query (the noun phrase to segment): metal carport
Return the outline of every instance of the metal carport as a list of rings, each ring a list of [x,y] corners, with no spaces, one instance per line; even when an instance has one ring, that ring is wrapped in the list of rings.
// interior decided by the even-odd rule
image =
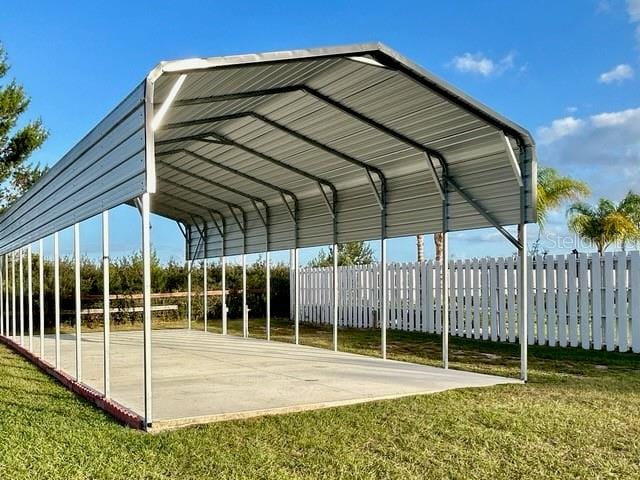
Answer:
[[[495,226],[520,252],[518,270],[519,292],[527,291],[526,223],[535,222],[536,162],[533,140],[528,132],[383,45],[376,43],[327,48],[161,62],[146,79],[0,218],[0,253],[3,257],[4,317],[2,335],[16,337],[15,299],[10,309],[9,264],[15,270],[15,256],[32,243],[53,234],[57,246],[57,232],[102,212],[104,237],[108,231],[108,210],[123,203],[135,204],[141,212],[144,273],[144,425],[152,424],[151,379],[150,212],[178,221],[185,236],[187,261],[228,256],[245,254],[263,252],[278,250],[292,249],[296,271],[299,248],[363,240],[381,240],[381,312],[386,312],[386,238],[444,231],[447,257],[447,232]],[[527,380],[527,332],[520,320],[521,378]],[[337,349],[337,258],[334,254],[333,309],[333,346]],[[105,398],[109,395],[109,318],[105,313]],[[448,295],[442,295],[443,332],[448,332]],[[525,318],[527,295],[518,295],[519,319]],[[381,355],[386,356],[386,322],[381,322]],[[448,368],[448,334],[443,334],[443,367]],[[295,339],[298,343],[299,310],[294,300]],[[518,224],[517,238],[504,227]],[[443,268],[442,285],[448,285],[448,270]],[[76,380],[81,383],[81,367],[78,361]],[[104,241],[104,258],[108,259],[108,241]],[[59,307],[55,322],[59,339]],[[57,346],[55,368],[59,369],[59,350]],[[243,300],[246,336],[247,307]],[[108,280],[105,288],[105,306],[108,301]]]

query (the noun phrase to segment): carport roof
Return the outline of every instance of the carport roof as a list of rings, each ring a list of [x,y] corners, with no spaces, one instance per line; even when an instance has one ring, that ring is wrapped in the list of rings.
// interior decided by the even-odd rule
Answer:
[[[0,218],[0,252],[16,248],[121,203],[131,202],[145,191],[152,192],[151,211],[184,224],[189,257],[196,258],[321,245],[442,231],[443,197],[448,198],[448,226],[451,231],[535,222],[535,153],[532,138],[526,130],[483,105],[380,43],[163,62],[150,72],[146,80],[54,167],[29,193]]]

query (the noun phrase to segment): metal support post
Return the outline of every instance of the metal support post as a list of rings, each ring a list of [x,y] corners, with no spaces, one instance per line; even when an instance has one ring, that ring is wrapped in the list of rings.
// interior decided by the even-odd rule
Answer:
[[[207,260],[206,256],[203,260],[203,311],[204,327],[204,331],[207,332],[208,330],[208,283],[207,279],[208,273],[207,264]]]
[[[266,285],[266,321],[267,337],[267,341],[270,341],[271,337],[271,293],[270,270],[270,253],[268,250],[266,253],[265,265]]]
[[[387,358],[387,331],[388,313],[387,309],[388,291],[387,264],[387,245],[386,247],[387,240],[383,235],[381,241],[380,280],[381,295],[380,312],[381,344],[381,352],[383,360]]]
[[[528,376],[528,332],[527,325],[528,297],[527,292],[529,288],[527,274],[528,263],[527,242],[527,227],[524,223],[519,225],[518,230],[518,237],[521,247],[518,252],[519,256],[518,284],[518,302],[519,324],[520,329],[519,336],[521,363],[520,379],[527,382]]]
[[[333,350],[338,352],[338,310],[339,292],[338,288],[339,272],[338,268],[339,250],[337,243],[333,243],[333,257],[332,280],[332,309],[333,331]]]
[[[4,336],[5,331],[4,300],[4,295],[5,279],[3,271],[2,264],[6,261],[5,256],[0,257],[2,263],[0,263],[0,336]]]
[[[242,253],[242,289],[243,319],[243,337],[246,338],[248,337],[248,316],[247,293],[247,279],[246,258],[246,254]]]
[[[53,235],[54,275],[54,303],[55,325],[55,368],[59,370],[60,368],[60,292],[59,269],[59,235],[57,231]]]
[[[18,249],[19,259],[19,309],[20,331],[20,345],[24,347],[24,280],[23,257],[23,248]]]
[[[299,264],[299,249],[295,247],[294,252],[294,274],[295,278],[294,287],[294,298],[295,332],[294,330],[295,344],[298,345],[299,343],[299,332],[300,314],[299,310],[300,292]]]
[[[448,369],[449,365],[449,361],[448,357],[449,351],[449,276],[448,247],[448,231],[449,227],[448,222],[449,215],[448,208],[448,184],[446,180],[443,185],[443,191],[444,199],[442,205],[442,233],[443,237],[442,242],[441,277],[442,283],[441,287],[442,301],[442,358],[443,368]]]
[[[9,254],[4,254],[4,268],[5,276],[4,274],[5,282],[5,321],[6,319],[5,328],[5,336],[10,337],[10,313],[9,290],[9,270],[8,266],[9,262]]]
[[[75,285],[75,343],[76,365],[76,379],[78,382],[82,382],[82,346],[81,323],[81,283],[80,260],[80,228],[79,223],[74,223],[74,255],[75,265],[74,269]]]
[[[109,399],[110,395],[110,281],[109,234],[109,211],[103,211],[102,216],[102,259],[103,281],[103,383],[104,397]]]
[[[39,266],[39,325],[40,347],[40,358],[44,358],[44,344],[45,340],[44,329],[44,250],[43,241],[41,238],[39,241],[39,260],[38,258]]]
[[[191,330],[192,316],[192,272],[193,260],[187,260],[187,311],[188,329]]]
[[[143,337],[144,357],[144,419],[146,427],[150,427],[152,423],[152,386],[151,343],[152,327],[151,323],[152,319],[151,310],[151,256],[150,233],[150,195],[148,192],[141,195],[142,217],[142,247],[143,269],[143,304],[144,314],[143,329],[144,333]]]
[[[12,287],[11,292],[12,302],[12,336],[14,343],[17,336],[17,316],[16,293],[15,265],[16,255],[14,250],[11,255],[12,255],[11,267],[12,271]]]
[[[30,243],[27,248],[27,285],[28,291],[27,295],[28,299],[28,347],[30,352],[33,352],[33,285],[32,262],[32,247]]]
[[[226,259],[224,255],[221,258],[221,277],[222,300],[222,334],[227,336],[227,326],[228,328],[227,319],[227,314],[226,291]]]

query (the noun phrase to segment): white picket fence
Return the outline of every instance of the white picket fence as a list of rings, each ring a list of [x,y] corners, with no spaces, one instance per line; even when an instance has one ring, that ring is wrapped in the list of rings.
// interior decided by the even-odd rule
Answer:
[[[603,255],[594,254],[539,256],[530,258],[528,273],[528,336],[530,344],[561,346],[640,352],[640,252],[608,252]],[[513,342],[517,341],[518,317],[517,258],[501,257],[450,261],[450,334],[469,338]],[[441,333],[441,303],[440,266],[436,261],[388,264],[388,284],[389,288],[387,328],[409,331]],[[378,315],[380,274],[378,265],[339,267],[339,326],[356,328],[379,328]],[[331,268],[305,268],[300,270],[300,307],[302,321],[320,324],[331,324]]]

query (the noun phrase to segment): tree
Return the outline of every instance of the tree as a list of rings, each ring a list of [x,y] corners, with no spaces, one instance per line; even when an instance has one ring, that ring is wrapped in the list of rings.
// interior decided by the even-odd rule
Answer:
[[[640,238],[640,195],[630,192],[618,205],[607,199],[601,198],[596,206],[581,202],[574,203],[568,210],[568,224],[570,229],[582,238],[595,245],[601,255],[612,243],[621,242],[624,246],[624,242],[638,242]]]
[[[538,171],[537,198],[536,205],[537,223],[541,230],[544,229],[549,212],[558,208],[564,203],[570,201],[578,201],[589,195],[591,191],[589,187],[585,182],[566,176],[560,175],[558,171],[551,167],[541,167]]]
[[[338,264],[342,266],[359,265],[364,265],[373,263],[373,250],[369,245],[361,241],[356,241],[338,245]],[[318,254],[309,264],[312,267],[328,267],[333,265],[333,252],[331,248],[327,254],[323,249]]]
[[[26,163],[30,155],[43,144],[48,135],[40,119],[28,122],[22,127],[17,126],[21,116],[27,109],[30,103],[30,99],[26,94],[23,87],[13,80],[7,84],[0,86],[0,211],[4,210],[27,190],[41,177],[45,170],[38,165],[30,165]],[[10,67],[4,46],[0,43],[0,79],[5,77]]]
[[[417,261],[422,263],[425,259],[424,252],[424,236],[425,235],[421,234],[416,236]]]
[[[564,203],[570,201],[577,201],[589,195],[591,191],[589,187],[585,182],[561,175],[557,170],[551,167],[542,167],[538,170],[537,197],[536,207],[537,215],[537,221],[541,232],[544,228],[549,211],[559,208]],[[443,237],[442,232],[434,233],[435,257],[437,261],[441,261],[443,252]],[[534,245],[534,250],[537,250],[540,239],[539,236]],[[422,239],[418,238],[418,250],[420,250],[420,240]]]

